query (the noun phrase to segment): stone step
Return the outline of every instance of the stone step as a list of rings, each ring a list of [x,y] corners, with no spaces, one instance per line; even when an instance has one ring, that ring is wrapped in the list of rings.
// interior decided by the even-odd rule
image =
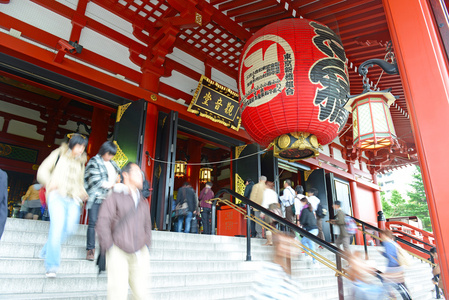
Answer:
[[[238,237],[215,236],[158,231],[153,231],[153,244],[150,250],[152,279],[152,289],[153,299],[244,299],[248,292],[254,277],[263,261],[271,260],[273,247],[262,246],[264,239],[251,239],[252,261],[246,263],[246,238]],[[87,226],[83,225],[78,226],[77,234],[65,242],[62,248],[62,263],[56,279],[45,279],[43,260],[38,258],[41,249],[47,238],[49,222],[41,221],[8,219],[5,232],[0,245],[0,299],[106,299],[106,274],[98,276],[95,262],[85,261],[85,247]],[[292,272],[294,280],[301,284],[301,299],[333,299],[338,298],[337,280],[333,271],[324,266],[313,267],[303,254],[292,260]],[[414,264],[406,269],[406,283],[409,287],[414,299],[430,299],[433,286],[430,281],[430,267],[414,258]],[[370,263],[380,269],[385,268],[386,260],[377,250],[382,247],[368,247]],[[320,248],[319,253],[331,261],[335,261],[335,254]],[[350,295],[350,282],[344,280],[345,295]],[[352,250],[364,252],[364,246],[351,246]]]
[[[46,278],[44,273],[37,275],[32,275],[28,274],[24,275],[0,275],[0,298],[8,298],[7,295],[18,293],[46,293],[69,292],[84,291],[88,292],[102,290],[106,290],[107,278],[105,274],[98,275],[84,274],[57,274],[57,278]],[[210,286],[219,283],[223,285],[228,285],[246,283],[248,286],[253,281],[254,273],[247,271],[228,271],[224,272],[183,273],[169,274],[152,274],[150,286],[154,289],[163,289],[170,290],[173,288],[181,288],[188,289],[193,287],[206,286]]]
[[[244,300],[250,289],[250,284],[244,283],[237,283],[230,285],[225,285],[221,284],[204,286],[194,286],[186,290],[183,286],[182,288],[173,287],[168,290],[165,288],[152,288],[151,291],[152,299],[157,300],[185,300],[212,299],[239,300]],[[101,291],[87,292],[83,291],[77,292],[67,292],[45,293],[38,294],[32,293],[24,293],[8,294],[7,297],[12,300],[22,300],[26,299],[41,300],[45,299],[60,300],[106,300],[107,296],[106,290]],[[129,295],[131,295],[131,291],[129,291]]]

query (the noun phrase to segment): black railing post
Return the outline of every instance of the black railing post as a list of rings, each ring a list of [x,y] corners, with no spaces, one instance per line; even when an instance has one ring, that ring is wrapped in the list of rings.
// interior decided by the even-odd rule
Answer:
[[[368,254],[367,243],[366,239],[366,235],[365,231],[366,229],[364,224],[362,224],[363,237],[364,245],[365,256],[365,260],[368,260],[369,259]]]
[[[343,279],[341,274],[337,274],[338,292],[339,296],[339,300],[344,300],[344,294]],[[336,253],[336,266],[338,270],[338,271],[342,272],[342,261],[341,257],[339,253]]]
[[[250,210],[250,206],[248,205],[246,205],[247,213],[246,225],[247,229],[247,252],[246,261],[251,261],[251,227]]]
[[[216,206],[217,200],[214,200],[212,204],[212,210],[211,215],[212,213],[211,220],[211,234],[214,235],[216,234],[216,229],[215,231],[216,225]]]

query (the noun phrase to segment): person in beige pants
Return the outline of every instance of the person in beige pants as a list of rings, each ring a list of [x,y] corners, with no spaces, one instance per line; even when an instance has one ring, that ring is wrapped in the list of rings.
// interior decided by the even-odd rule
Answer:
[[[132,291],[134,299],[150,299],[150,261],[149,248],[151,244],[151,218],[148,200],[142,196],[143,178],[140,168],[134,163],[130,163],[122,169],[122,183],[114,185],[111,192],[101,205],[96,226],[101,253],[106,252],[106,261],[108,280],[108,299],[126,300],[128,296],[128,283]]]

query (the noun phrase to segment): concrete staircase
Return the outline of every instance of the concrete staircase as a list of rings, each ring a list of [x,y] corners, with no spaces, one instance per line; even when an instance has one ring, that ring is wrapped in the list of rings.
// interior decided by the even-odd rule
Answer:
[[[244,299],[248,293],[258,269],[263,262],[271,259],[272,247],[262,246],[263,240],[252,239],[252,262],[246,262],[246,239],[242,238],[153,231],[153,243],[151,251],[151,271],[152,275],[151,292],[154,299]],[[43,260],[39,258],[40,250],[46,241],[49,222],[15,219],[8,219],[0,245],[0,299],[106,299],[106,290],[107,278],[105,274],[98,276],[95,262],[85,261],[86,225],[79,226],[77,233],[62,246],[62,263],[56,279],[46,279]],[[310,268],[310,263],[302,256],[292,261],[292,272],[302,294],[300,299],[338,299],[337,281],[334,272],[323,266]],[[407,269],[406,282],[414,299],[424,300],[432,299],[431,268],[415,259],[413,265]],[[370,257],[380,270],[385,264],[385,260],[373,246],[369,248]],[[321,254],[334,261],[334,254],[320,249]],[[344,281],[345,294],[350,296],[350,282]],[[353,249],[364,250],[359,245]]]

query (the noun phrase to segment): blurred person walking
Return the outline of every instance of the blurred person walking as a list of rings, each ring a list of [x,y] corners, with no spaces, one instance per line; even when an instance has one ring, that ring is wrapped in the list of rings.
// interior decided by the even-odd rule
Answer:
[[[28,189],[26,193],[23,197],[22,206],[25,202],[29,215],[29,216],[25,215],[25,218],[33,219],[34,220],[38,220],[41,215],[41,202],[39,196],[39,192],[42,186],[42,185],[35,181]]]
[[[260,205],[262,205],[264,193],[266,186],[267,177],[265,176],[261,176],[258,183],[253,186],[250,196],[250,200]],[[254,237],[258,238],[262,238],[262,229],[261,225],[253,221],[251,221],[251,236]],[[254,216],[257,218],[260,218],[260,211],[256,209],[253,209]]]
[[[214,195],[214,193],[211,188],[213,186],[212,182],[206,182],[205,186],[200,193],[199,197],[200,203],[201,218],[203,226],[203,232],[204,234],[208,234],[210,235],[212,231],[211,226],[211,220],[212,204],[208,202],[209,200],[213,199]]]
[[[315,215],[313,211],[313,207],[306,197],[304,197],[299,201],[301,201],[303,208],[297,221],[297,225],[301,227],[313,235],[317,236],[318,232],[317,222]],[[315,243],[311,240],[305,236],[301,239],[301,243],[305,246],[311,250],[304,249],[305,254],[310,253],[314,265],[316,262],[313,252],[315,252]]]
[[[49,214],[51,219],[47,243],[42,248],[41,255],[45,260],[46,276],[49,278],[54,278],[59,267],[61,256],[61,244],[72,234],[76,231],[80,215],[80,207],[87,196],[84,186],[84,177],[85,164],[87,159],[84,151],[88,141],[84,136],[74,133],[67,144],[63,143],[59,148],[55,150],[43,161],[38,170],[37,175],[38,182],[46,187],[46,196]]]
[[[100,207],[107,194],[117,181],[120,169],[116,163],[112,159],[118,150],[114,142],[106,141],[101,146],[97,155],[91,158],[87,164],[84,176],[85,183],[85,187],[89,197],[85,208],[88,209],[88,222],[86,248],[87,253],[86,260],[93,261],[95,257],[95,227],[97,220]]]
[[[399,247],[394,240],[393,233],[389,230],[382,230],[380,233],[380,237],[382,241],[382,245],[385,249],[385,251],[380,251],[382,255],[388,260],[387,267],[383,275],[389,283],[387,284],[394,284],[401,283],[405,285],[404,270],[400,263],[399,251]]]
[[[343,245],[343,249],[349,253],[350,251],[349,245],[350,237],[350,236],[347,231],[346,226],[345,214],[341,209],[341,203],[338,199],[334,203],[333,207],[335,211],[336,218],[328,221],[330,222],[330,223],[338,226],[339,228],[339,233],[338,237],[335,242],[335,243],[338,249],[341,245]]]
[[[374,269],[367,265],[366,261],[362,257],[362,252],[356,250],[350,257],[349,263],[348,274],[352,283],[352,300],[378,300],[388,298],[383,287],[376,284],[370,279],[371,276],[373,280],[376,274]]]
[[[291,276],[291,271],[287,261],[291,260],[292,256],[296,256],[292,251],[292,244],[296,241],[292,238],[282,234],[277,234],[273,236],[274,248],[274,254],[272,262],[266,262],[262,264],[262,268],[258,271],[254,282],[246,299],[249,300],[270,300],[268,299],[282,300],[301,299],[301,295],[299,290]]]
[[[150,275],[150,259],[149,248],[151,244],[151,217],[149,204],[140,191],[143,187],[143,175],[138,165],[134,163],[129,163],[121,169],[122,182],[115,185],[100,207],[96,226],[101,252],[106,251],[106,261],[108,282],[107,288],[109,300],[113,299],[124,300],[128,298],[128,284],[131,288],[134,299],[150,299],[149,287]]]

